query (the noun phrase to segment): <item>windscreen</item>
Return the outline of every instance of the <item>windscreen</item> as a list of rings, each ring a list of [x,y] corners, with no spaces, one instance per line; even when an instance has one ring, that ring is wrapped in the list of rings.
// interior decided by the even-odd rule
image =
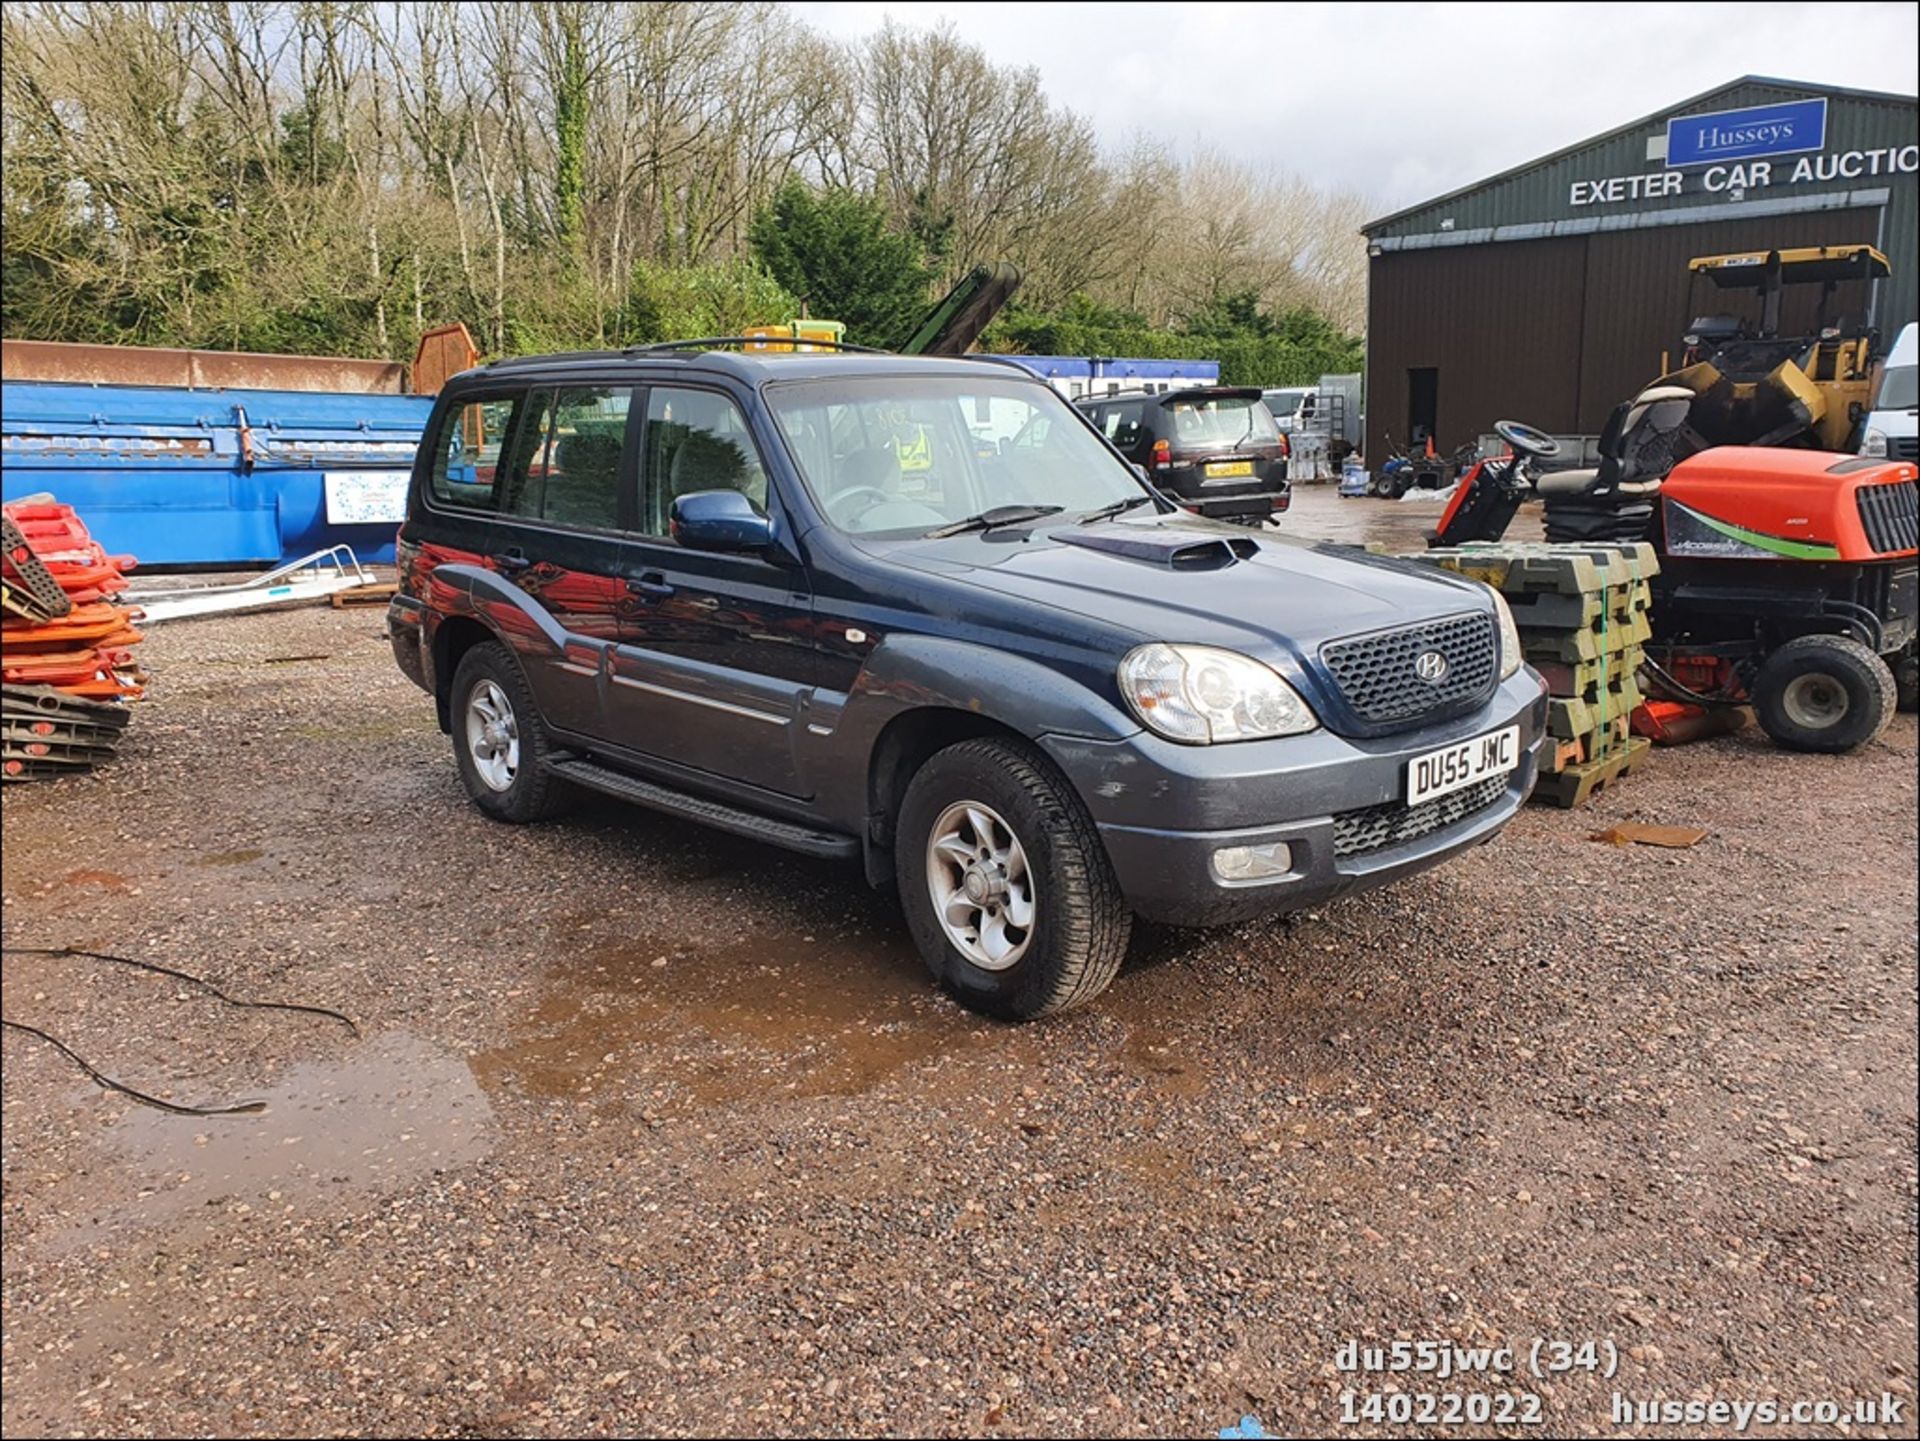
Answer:
[[[1303,397],[1300,392],[1268,392],[1264,397],[1264,401],[1270,413],[1276,418],[1285,418],[1293,415],[1298,408]]]
[[[1271,415],[1262,401],[1239,397],[1208,397],[1171,401],[1167,408],[1171,412],[1174,444],[1177,449],[1216,449],[1277,440],[1278,432]]]
[[[898,536],[921,534],[1003,506],[1057,506],[1063,521],[1146,493],[1139,479],[1050,387],[986,372],[979,376],[874,376],[769,385],[766,397],[810,492],[830,523],[849,534]]]
[[[1917,397],[1917,382],[1920,378],[1920,367],[1906,365],[1890,367],[1884,370],[1879,397],[1874,408],[1884,410],[1912,410],[1920,401]]]

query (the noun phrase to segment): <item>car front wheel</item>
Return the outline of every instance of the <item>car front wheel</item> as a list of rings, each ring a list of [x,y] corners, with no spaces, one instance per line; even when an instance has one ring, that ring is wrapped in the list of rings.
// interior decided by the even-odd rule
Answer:
[[[914,777],[903,802],[895,842],[896,876],[910,930],[934,977],[964,1006],[1001,1019],[1028,1020],[1065,1010],[1097,996],[1110,983],[1126,952],[1132,921],[1091,820],[1069,785],[1042,756],[1022,744],[978,738],[951,746],[932,757]]]

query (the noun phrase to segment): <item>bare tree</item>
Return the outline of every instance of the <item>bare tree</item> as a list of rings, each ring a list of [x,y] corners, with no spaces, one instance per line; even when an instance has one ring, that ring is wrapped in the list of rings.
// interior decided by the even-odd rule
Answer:
[[[748,254],[751,220],[789,178],[871,194],[934,254],[947,280],[984,259],[1013,259],[1027,270],[1027,301],[1051,308],[1083,295],[1165,325],[1251,291],[1267,310],[1306,305],[1353,329],[1364,321],[1363,201],[1202,153],[1183,163],[1148,139],[1106,155],[1085,119],[1050,103],[1034,70],[999,66],[949,28],[915,32],[889,23],[858,46],[830,42],[769,0],[666,0],[636,5],[504,0],[135,0],[111,5],[19,0],[0,11],[6,325],[16,334],[405,353],[424,325],[462,317],[493,347],[600,340],[625,321],[639,267],[726,266]]]

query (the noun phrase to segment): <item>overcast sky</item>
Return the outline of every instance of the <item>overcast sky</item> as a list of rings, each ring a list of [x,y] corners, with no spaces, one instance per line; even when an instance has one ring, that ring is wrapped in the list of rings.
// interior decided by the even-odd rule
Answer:
[[[890,17],[922,29],[947,21],[999,63],[1036,66],[1051,97],[1089,117],[1104,145],[1117,150],[1137,131],[1163,138],[1183,150],[1206,143],[1250,162],[1271,162],[1325,185],[1356,189],[1376,200],[1378,214],[1445,192],[1750,73],[1914,95],[1920,69],[1920,7],[1913,4],[1445,4],[1431,5],[1156,3],[903,3],[899,0],[830,0],[791,7],[816,28],[843,39],[859,39]]]

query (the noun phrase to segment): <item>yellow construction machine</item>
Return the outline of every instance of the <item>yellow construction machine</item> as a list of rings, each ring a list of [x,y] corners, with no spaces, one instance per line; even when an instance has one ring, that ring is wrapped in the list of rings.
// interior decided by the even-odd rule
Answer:
[[[1695,292],[1703,281],[1728,300],[1742,296],[1748,314],[1700,314],[1688,328],[1677,368],[1663,355],[1659,387],[1682,387],[1695,397],[1686,421],[1700,445],[1753,445],[1852,450],[1858,424],[1869,409],[1876,333],[1868,322],[1873,283],[1891,273],[1886,256],[1868,244],[1790,248],[1698,257],[1688,263]],[[1820,285],[1809,334],[1780,334],[1783,291],[1802,285]],[[1834,302],[1842,286],[1850,287],[1845,299],[1856,308],[1841,310]]]

